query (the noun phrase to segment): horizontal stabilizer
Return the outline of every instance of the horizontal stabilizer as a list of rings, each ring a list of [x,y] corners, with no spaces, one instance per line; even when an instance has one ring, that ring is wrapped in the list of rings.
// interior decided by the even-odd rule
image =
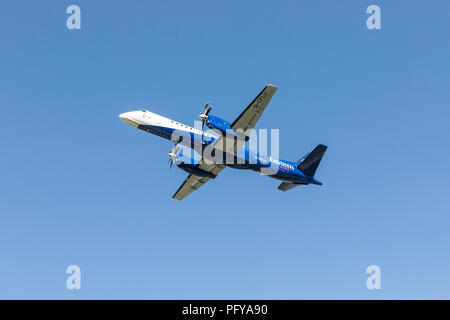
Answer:
[[[303,184],[307,184],[305,183],[298,183],[286,182],[282,182],[278,187],[278,189],[282,191],[286,191]]]

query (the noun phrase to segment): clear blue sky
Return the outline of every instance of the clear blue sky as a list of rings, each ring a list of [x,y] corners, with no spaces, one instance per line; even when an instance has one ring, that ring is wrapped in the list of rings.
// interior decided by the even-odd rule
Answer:
[[[0,20],[1,181],[0,186],[0,298],[147,298],[151,299],[302,298],[450,298],[449,122],[450,80],[450,3],[446,1],[125,1],[8,1],[2,2]],[[118,117],[118,113],[143,108],[192,125],[208,99],[215,105],[214,114],[232,121],[268,82],[280,87],[260,121],[259,128],[280,128],[280,158],[294,160],[320,143],[330,146],[316,175],[325,185],[300,187],[284,193],[277,191],[278,181],[249,172],[228,169],[181,203],[170,198],[188,174],[176,168],[169,171],[167,154],[172,145],[167,141],[125,125]],[[68,291],[65,286],[67,265],[78,264],[82,271],[82,291]],[[73,31],[66,29],[66,6],[77,3],[82,9],[82,30]],[[382,7],[382,30],[371,31],[366,28],[366,7],[372,3]],[[366,267],[374,263],[382,267],[381,291],[371,291],[366,288]]]

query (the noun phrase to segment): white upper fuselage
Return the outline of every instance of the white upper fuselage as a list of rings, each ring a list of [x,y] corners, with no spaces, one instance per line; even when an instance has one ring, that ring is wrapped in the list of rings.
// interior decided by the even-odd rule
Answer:
[[[154,130],[159,130],[163,133],[167,133],[169,136],[175,130],[201,136],[202,134],[206,137],[215,138],[216,136],[202,131],[179,122],[159,115],[146,110],[136,111],[126,112],[119,115],[120,119],[121,119],[126,123],[137,128],[143,129],[148,128]],[[170,137],[164,136],[165,138],[170,139]]]

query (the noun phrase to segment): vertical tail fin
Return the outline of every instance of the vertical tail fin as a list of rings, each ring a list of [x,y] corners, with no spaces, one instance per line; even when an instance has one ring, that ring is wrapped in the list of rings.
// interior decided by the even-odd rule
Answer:
[[[327,146],[320,144],[311,152],[298,162],[298,169],[302,171],[305,174],[310,177],[313,177],[322,158],[327,148]]]

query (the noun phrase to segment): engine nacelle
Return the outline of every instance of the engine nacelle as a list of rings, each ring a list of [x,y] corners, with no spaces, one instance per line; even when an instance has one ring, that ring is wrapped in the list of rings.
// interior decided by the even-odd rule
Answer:
[[[213,178],[217,177],[215,175],[207,171],[198,168],[198,165],[201,159],[200,155],[196,154],[194,150],[185,147],[181,147],[177,152],[174,158],[175,163],[178,167],[186,172],[199,176],[204,177]]]
[[[217,129],[221,131],[224,135],[225,134],[227,130],[231,130],[231,123],[228,122],[220,118],[210,115],[212,116],[208,116],[207,124],[209,128],[213,129]]]

